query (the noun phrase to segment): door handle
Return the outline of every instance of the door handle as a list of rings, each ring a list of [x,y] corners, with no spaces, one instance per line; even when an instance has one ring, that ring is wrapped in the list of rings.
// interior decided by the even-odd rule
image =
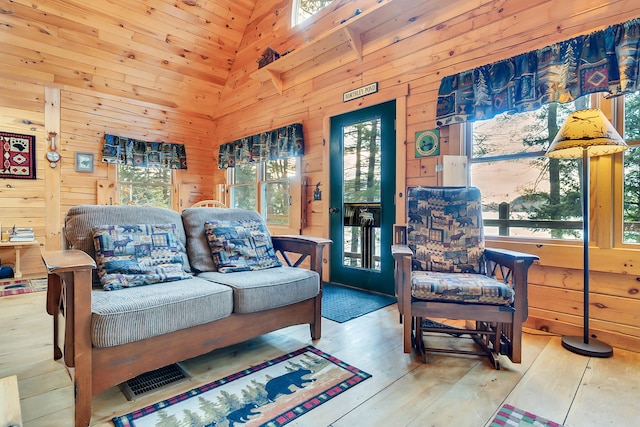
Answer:
[[[334,207],[330,207],[332,208],[329,208],[329,213],[331,214],[340,212],[339,211],[339,209]]]

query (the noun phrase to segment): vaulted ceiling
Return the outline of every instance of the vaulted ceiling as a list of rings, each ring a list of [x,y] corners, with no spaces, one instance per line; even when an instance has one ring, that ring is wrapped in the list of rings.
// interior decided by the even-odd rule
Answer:
[[[186,111],[203,112],[214,108],[223,89],[257,0],[9,0],[0,2],[0,74],[49,86],[63,88],[67,85],[139,100]]]

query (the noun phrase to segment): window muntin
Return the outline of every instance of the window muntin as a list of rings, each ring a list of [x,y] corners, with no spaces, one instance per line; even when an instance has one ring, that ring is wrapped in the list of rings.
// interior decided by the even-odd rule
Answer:
[[[118,186],[118,196],[120,204],[125,205],[137,205],[152,206],[168,208],[172,208],[172,170],[163,168],[139,167],[118,164],[117,168]]]
[[[292,6],[292,27],[296,26],[315,14],[333,2],[335,0],[294,0]]]
[[[566,104],[548,104],[535,111],[510,115],[502,114],[489,120],[473,122],[472,140],[471,183],[482,191],[486,234],[534,238],[579,239],[581,234],[580,172],[579,162],[571,159],[547,159],[544,154],[551,141],[570,112],[588,107],[588,97]]]

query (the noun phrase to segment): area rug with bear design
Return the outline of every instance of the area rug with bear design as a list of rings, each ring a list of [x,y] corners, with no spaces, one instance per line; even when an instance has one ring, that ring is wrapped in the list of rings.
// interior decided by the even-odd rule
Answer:
[[[371,377],[371,375],[311,346],[307,346],[296,351],[289,353],[168,399],[113,419],[115,427],[174,426],[203,426],[231,427],[235,425],[277,427],[286,424]]]

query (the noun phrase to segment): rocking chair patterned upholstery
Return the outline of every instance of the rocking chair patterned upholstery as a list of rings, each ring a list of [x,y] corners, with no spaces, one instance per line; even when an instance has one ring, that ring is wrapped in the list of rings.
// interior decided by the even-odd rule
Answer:
[[[485,248],[480,191],[474,187],[412,187],[407,190],[407,225],[396,229],[396,241],[392,248],[395,264],[396,294],[401,317],[404,323],[404,351],[408,354],[413,346],[422,354],[425,362],[427,352],[452,352],[487,355],[498,370],[499,366],[498,354],[504,354],[515,363],[521,363],[521,346],[522,324],[527,318],[527,272],[530,265],[539,258],[535,256],[507,250]],[[456,337],[471,336],[481,350],[455,350],[448,348],[431,348],[426,346],[425,333],[445,333]],[[468,321],[466,326],[456,327],[432,321],[426,317]]]

